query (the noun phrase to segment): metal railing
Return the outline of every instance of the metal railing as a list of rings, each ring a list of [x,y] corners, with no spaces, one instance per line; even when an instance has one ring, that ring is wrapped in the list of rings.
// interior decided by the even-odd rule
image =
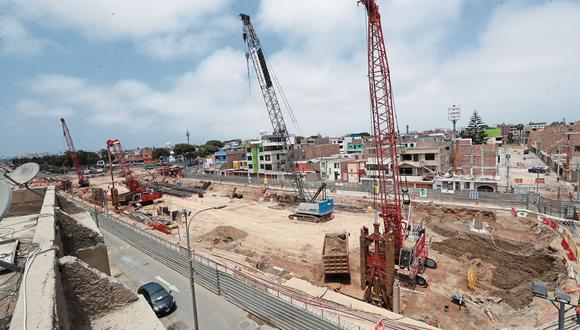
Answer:
[[[357,330],[373,328],[379,317],[369,314],[352,310],[346,307],[327,303],[298,291],[280,285],[273,282],[243,273],[240,269],[215,262],[196,253],[192,253],[194,262],[194,278],[196,283],[216,294],[222,295],[229,301],[275,326],[284,329],[346,329]],[[101,228],[122,239],[131,245],[183,275],[188,277],[188,250],[184,247],[176,245],[117,218],[111,214],[106,214],[97,208],[69,199],[78,206],[86,209]],[[409,327],[392,321],[383,321],[387,328],[394,329],[409,329]]]
[[[580,213],[580,202],[576,201],[571,201],[566,198],[568,191],[562,192],[562,197],[560,200],[552,198],[542,197],[532,192],[524,194],[505,193],[505,187],[500,187],[497,192],[478,192],[476,200],[470,196],[469,191],[456,191],[453,193],[445,193],[438,190],[428,189],[426,197],[420,197],[420,189],[416,188],[408,188],[411,199],[421,201],[433,201],[447,203],[460,203],[469,204],[476,206],[482,204],[492,205],[505,208],[521,208],[528,209],[555,216],[564,217],[569,217],[573,216],[574,212]],[[291,184],[288,180],[274,179],[252,178],[237,176],[222,176],[194,173],[189,173],[188,178],[218,182],[228,182],[241,184],[262,185],[266,183],[269,188],[274,189],[291,189]],[[329,181],[326,182],[328,190],[347,191],[372,194],[372,187],[367,184],[360,183],[338,182]],[[321,181],[306,181],[305,186],[310,189],[314,189],[320,187]]]

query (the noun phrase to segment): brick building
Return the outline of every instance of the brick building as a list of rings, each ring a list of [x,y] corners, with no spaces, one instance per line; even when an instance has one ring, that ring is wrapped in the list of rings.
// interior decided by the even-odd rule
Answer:
[[[566,180],[576,180],[577,171],[577,164],[580,164],[580,121],[574,123],[564,124],[546,127],[543,129],[537,129],[530,132],[529,139],[529,148],[534,152],[547,164],[555,171],[560,170],[560,176]]]
[[[471,139],[459,139],[455,141],[454,152],[454,168],[456,173],[459,174],[482,177],[493,177],[497,175],[498,165],[498,144],[489,144],[473,145]]]

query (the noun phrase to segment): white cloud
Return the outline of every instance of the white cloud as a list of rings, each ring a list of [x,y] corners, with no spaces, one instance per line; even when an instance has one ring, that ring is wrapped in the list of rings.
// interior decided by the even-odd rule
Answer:
[[[380,2],[400,128],[408,124],[412,130],[448,126],[446,111],[450,104],[462,103],[465,123],[473,108],[477,108],[487,124],[536,120],[576,119],[580,96],[578,80],[580,76],[580,45],[575,34],[580,30],[580,3],[568,2],[527,6],[520,4],[498,6],[468,51],[443,49],[449,29],[467,28],[456,26],[462,3],[458,1],[433,2],[403,1],[389,2],[384,6]],[[44,105],[38,112],[72,108],[75,114],[81,114],[87,123],[98,128],[117,129],[120,135],[151,136],[152,131],[163,134],[187,128],[199,140],[214,138],[254,137],[260,129],[271,129],[251,63],[251,94],[249,93],[243,49],[197,50],[196,39],[167,37],[144,29],[140,34],[130,30],[124,34],[139,38],[148,34],[155,45],[149,52],[162,59],[189,52],[207,52],[192,70],[174,78],[166,89],[156,89],[146,82],[126,79],[110,85],[96,85],[86,78],[60,75],[44,75],[28,82],[30,93],[25,99]],[[305,134],[319,133],[333,135],[370,129],[365,35],[363,8],[357,9],[354,1],[316,2],[299,0],[284,2],[262,1],[255,23],[270,62],[282,85]],[[240,23],[230,26],[226,19],[225,29],[241,29]],[[179,25],[161,24],[168,31]],[[199,44],[203,48],[206,42],[201,37]],[[286,116],[288,127],[293,127]]]
[[[35,117],[62,118],[73,114],[75,112],[71,109],[66,107],[58,106],[54,107],[45,105],[37,102],[25,99],[18,101],[15,107],[17,114],[25,115]]]
[[[17,19],[4,17],[0,16],[0,54],[5,55],[39,55],[44,47],[50,44],[47,40],[33,36]]]
[[[57,30],[70,29],[89,39],[104,42],[116,40],[129,40],[139,49],[155,58],[166,60],[179,56],[207,54],[218,40],[215,36],[231,28],[231,18],[223,17],[224,11],[232,0],[203,1],[199,0],[178,0],[156,1],[125,0],[121,1],[111,0],[88,1],[62,0],[57,2],[30,0],[10,1],[15,13],[20,19]]]

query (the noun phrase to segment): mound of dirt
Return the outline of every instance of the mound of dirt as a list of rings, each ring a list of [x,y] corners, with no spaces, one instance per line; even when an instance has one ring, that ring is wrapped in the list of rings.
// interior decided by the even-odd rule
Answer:
[[[215,245],[221,243],[227,243],[247,237],[247,232],[244,231],[231,226],[219,226],[214,229],[202,235],[201,239],[206,242],[209,242]]]
[[[466,208],[457,208],[433,206],[421,205],[415,205],[413,208],[414,215],[416,219],[433,218],[439,219],[443,221],[447,219],[450,220],[468,220],[473,219],[479,211],[482,215],[482,220],[486,222],[495,222],[496,216],[493,211],[485,210],[478,210]]]
[[[565,277],[566,270],[558,258],[553,255],[555,251],[548,249],[537,250],[531,243],[525,244],[495,238],[497,248],[490,238],[468,233],[455,233],[434,225],[433,230],[449,238],[441,242],[434,243],[432,248],[440,252],[461,260],[479,259],[483,263],[493,267],[490,284],[499,290],[495,293],[513,308],[521,308],[531,304],[533,296],[530,287],[531,280],[538,280],[553,284],[558,282]]]
[[[325,255],[341,255],[347,253],[348,248],[346,238],[347,233],[341,233],[339,234],[327,234],[324,242],[325,246],[324,247]]]

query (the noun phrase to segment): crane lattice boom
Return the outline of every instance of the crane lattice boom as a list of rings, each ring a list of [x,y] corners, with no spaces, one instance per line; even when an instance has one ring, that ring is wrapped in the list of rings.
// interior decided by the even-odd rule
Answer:
[[[299,173],[295,170],[293,152],[289,135],[283,116],[281,108],[277,98],[274,86],[272,80],[260,42],[250,20],[250,16],[245,14],[239,14],[243,24],[243,39],[247,46],[248,53],[251,58],[270,119],[273,129],[273,133],[280,141],[283,145],[284,150],[287,150],[285,162],[285,167],[286,171],[291,173],[293,186],[294,190],[301,202],[309,201],[312,199],[308,196],[308,192],[305,188]]]
[[[78,177],[78,184],[83,187],[88,185],[88,178],[84,176],[73,142],[72,137],[69,130],[64,118],[60,118],[61,122],[65,139],[67,144],[69,153],[74,167]]]
[[[127,186],[131,193],[136,193],[142,191],[144,188],[139,181],[133,178],[132,172],[127,161],[125,153],[122,147],[121,142],[117,139],[113,139],[111,140],[107,140],[107,147],[110,153],[113,152],[118,163],[121,167],[125,181],[125,185]],[[112,167],[112,164],[109,165]]]
[[[395,247],[397,251],[401,248],[404,238],[404,230],[402,222],[402,201],[400,185],[400,178],[397,149],[398,143],[398,130],[396,125],[393,98],[393,94],[390,73],[378,6],[374,0],[361,0],[366,8],[368,16],[368,66],[369,86],[371,105],[373,135],[375,139],[376,154],[378,170],[379,197],[381,217],[384,219],[385,231],[392,230],[395,240]]]

